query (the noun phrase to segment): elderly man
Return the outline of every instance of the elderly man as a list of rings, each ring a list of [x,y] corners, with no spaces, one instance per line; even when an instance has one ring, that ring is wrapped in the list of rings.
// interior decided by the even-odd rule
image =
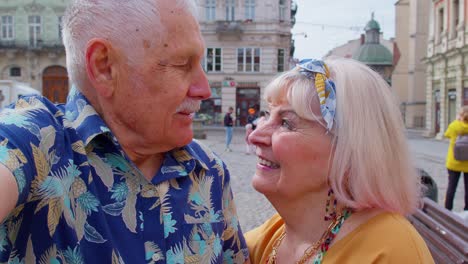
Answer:
[[[193,115],[200,107],[200,101],[210,96],[210,90],[200,62],[204,52],[204,45],[194,13],[194,3],[190,0],[75,0],[66,12],[63,33],[72,88],[66,105],[55,105],[41,97],[21,97],[16,105],[1,112],[0,121],[0,262],[29,263],[244,263],[248,256],[236,213],[230,186],[229,174],[224,163],[210,151],[192,140],[191,128]]]

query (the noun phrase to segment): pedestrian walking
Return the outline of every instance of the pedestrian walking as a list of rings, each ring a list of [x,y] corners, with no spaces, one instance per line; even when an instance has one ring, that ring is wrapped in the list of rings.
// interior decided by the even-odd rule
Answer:
[[[225,151],[230,152],[233,150],[230,148],[231,140],[232,142],[233,130],[233,119],[232,115],[233,111],[233,107],[229,107],[227,112],[224,117],[224,124],[226,132],[226,141],[225,139],[226,146]]]
[[[252,125],[252,126],[253,131],[256,127],[256,124],[253,122],[257,119],[256,110],[253,108],[249,108],[248,110],[247,123]]]
[[[446,159],[446,165],[448,173],[448,185],[445,200],[445,207],[449,210],[453,210],[453,203],[457,186],[462,172],[463,173],[464,179],[465,194],[464,205],[464,210],[468,210],[468,164],[468,160],[457,160],[454,154],[454,150],[457,140],[460,135],[468,134],[468,106],[463,106],[460,111],[456,120],[453,121],[448,127],[444,134],[445,137],[450,139],[450,143],[448,149]],[[462,154],[468,155],[468,153],[459,153]],[[461,148],[460,151],[464,151]]]
[[[255,146],[249,142],[248,138],[251,133],[253,132],[253,128],[252,124],[248,123],[245,127],[245,136],[246,150],[245,154],[250,155],[255,153]]]

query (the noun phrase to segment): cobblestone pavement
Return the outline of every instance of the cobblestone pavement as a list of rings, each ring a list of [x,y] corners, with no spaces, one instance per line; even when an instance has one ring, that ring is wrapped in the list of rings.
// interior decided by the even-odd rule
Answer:
[[[251,185],[251,180],[255,171],[256,157],[253,155],[246,155],[245,152],[244,130],[241,128],[235,128],[232,144],[231,143],[232,152],[225,152],[224,137],[224,132],[223,128],[210,128],[206,130],[207,138],[200,141],[212,149],[224,160],[231,172],[231,182],[240,221],[243,231],[245,232],[259,225],[276,212],[263,195],[256,192]],[[423,169],[433,177],[438,187],[438,200],[439,204],[443,205],[447,184],[447,174],[445,166],[445,156],[449,142],[423,138],[415,135],[410,135],[409,140],[409,147],[414,159],[416,166]],[[464,194],[463,185],[463,179],[460,179],[459,185],[455,196],[454,211],[462,211]]]
[[[256,163],[256,155],[245,155],[246,146],[244,141],[245,133],[243,129],[235,128],[231,146],[232,152],[225,152],[225,138],[224,130],[207,130],[207,140],[199,140],[204,143],[220,156],[227,165],[231,174],[231,183],[242,229],[245,232],[259,225],[275,213],[275,211],[263,195],[255,191],[251,185],[252,176],[254,175]]]
[[[445,165],[445,160],[448,148],[449,142],[446,140],[443,141],[419,137],[409,136],[409,147],[414,159],[416,166],[423,169],[431,175],[436,183],[438,188],[438,203],[443,206],[448,183],[448,174]],[[455,196],[453,211],[458,212],[463,211],[464,201],[464,186],[463,177],[460,177]]]

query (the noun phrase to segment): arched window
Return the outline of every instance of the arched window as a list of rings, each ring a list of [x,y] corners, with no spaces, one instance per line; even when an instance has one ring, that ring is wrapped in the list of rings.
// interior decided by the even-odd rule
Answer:
[[[11,67],[10,70],[10,74],[9,72],[10,77],[21,77],[21,68],[19,67]]]

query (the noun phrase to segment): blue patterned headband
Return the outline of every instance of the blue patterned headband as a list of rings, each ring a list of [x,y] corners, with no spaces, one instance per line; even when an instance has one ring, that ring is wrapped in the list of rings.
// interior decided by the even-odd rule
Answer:
[[[319,97],[321,112],[323,118],[327,124],[327,130],[330,131],[333,127],[335,117],[336,105],[336,96],[335,85],[333,81],[329,79],[330,74],[328,68],[324,62],[319,60],[311,59],[304,59],[299,62],[298,66],[300,69],[300,73],[306,76],[310,79],[314,81],[316,90]]]

